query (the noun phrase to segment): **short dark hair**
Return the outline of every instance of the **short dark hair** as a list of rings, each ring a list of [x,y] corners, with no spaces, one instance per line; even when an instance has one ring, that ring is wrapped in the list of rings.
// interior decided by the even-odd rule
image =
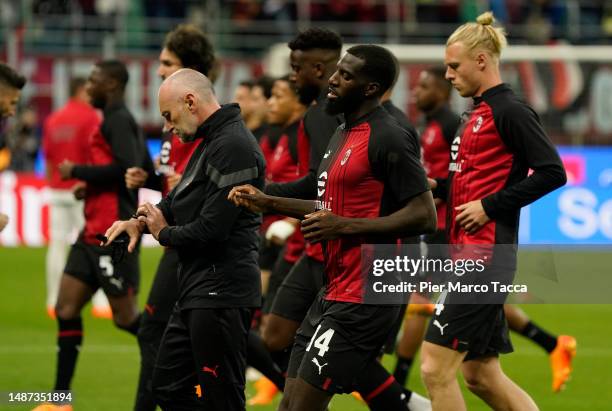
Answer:
[[[364,60],[364,64],[360,71],[371,80],[378,82],[381,88],[379,95],[383,94],[392,86],[397,74],[397,62],[392,53],[383,47],[375,45],[357,45],[348,49],[347,53]]]
[[[447,71],[446,67],[441,65],[432,66],[425,69],[424,71],[433,76],[436,80],[438,84],[446,93],[450,94],[452,90],[452,84],[446,78],[446,71]]]
[[[264,95],[268,100],[271,96],[271,93],[274,82],[276,79],[267,75],[262,75],[262,76],[255,80],[253,86],[254,87],[261,87]]]
[[[251,80],[243,80],[239,82],[239,86],[247,87],[248,89],[252,89],[253,85],[254,87],[254,82]]]
[[[213,45],[203,31],[192,24],[180,24],[166,35],[164,43],[164,47],[166,48],[177,56],[184,68],[190,68],[208,76],[213,68],[215,63],[215,54]]]
[[[324,28],[314,27],[301,32],[292,40],[288,43],[288,47],[293,51],[298,50],[304,51],[316,49],[320,49],[336,51],[339,54],[342,48],[342,40],[339,35],[332,31]]]
[[[4,63],[0,63],[0,83],[16,89],[22,89],[26,82],[26,78],[17,72],[12,68]]]
[[[97,63],[96,62],[96,66],[100,68],[107,76],[113,79],[117,80],[121,88],[124,89],[129,79],[129,75],[126,67],[124,63],[118,60],[105,60]]]
[[[69,83],[69,93],[70,97],[74,97],[77,93],[79,89],[85,85],[87,80],[83,77],[72,77]]]

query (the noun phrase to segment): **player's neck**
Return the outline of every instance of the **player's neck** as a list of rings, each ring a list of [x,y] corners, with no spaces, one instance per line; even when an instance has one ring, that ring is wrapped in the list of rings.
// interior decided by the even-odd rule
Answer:
[[[124,102],[124,97],[122,93],[116,93],[108,96],[106,100],[105,109],[108,109]]]
[[[480,97],[483,93],[492,88],[502,83],[501,77],[499,71],[488,73],[488,75],[483,76],[483,80],[480,85],[474,97]]]
[[[380,105],[380,98],[370,99],[366,100],[354,111],[350,113],[344,113],[345,120],[347,125],[354,125],[359,119],[372,111]]]

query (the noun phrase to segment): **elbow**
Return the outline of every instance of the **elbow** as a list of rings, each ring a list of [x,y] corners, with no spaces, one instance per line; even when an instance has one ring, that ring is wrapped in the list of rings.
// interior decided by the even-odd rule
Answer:
[[[435,207],[432,202],[431,206],[425,207],[419,220],[418,228],[419,234],[430,234],[434,233],[437,229],[437,215]]]
[[[564,167],[560,167],[560,168],[555,174],[555,189],[564,186],[567,182],[567,176]]]
[[[423,233],[421,234],[432,234],[436,232],[437,228],[437,216],[434,208],[434,213],[428,213],[428,214],[424,219],[422,226],[422,229]]]

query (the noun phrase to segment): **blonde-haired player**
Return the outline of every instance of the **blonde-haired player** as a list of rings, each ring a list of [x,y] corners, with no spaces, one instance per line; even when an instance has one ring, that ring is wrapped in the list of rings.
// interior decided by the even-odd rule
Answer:
[[[500,258],[501,244],[517,245],[519,209],[566,183],[565,171],[555,148],[546,135],[535,112],[514,94],[510,87],[502,82],[499,69],[500,52],[507,44],[503,28],[493,26],[494,20],[492,13],[483,13],[476,22],[463,24],[448,39],[445,52],[446,77],[463,97],[473,97],[474,105],[452,145],[448,179],[431,181],[435,196],[447,199],[449,217],[448,236],[450,244],[497,245],[484,274],[488,280],[493,277],[511,282],[516,268],[516,252],[514,246]],[[456,376],[460,367],[468,388],[495,410],[537,410],[537,406],[528,394],[505,375],[501,368],[498,355],[512,351],[503,305],[503,296],[494,301],[475,298],[475,304],[468,304],[452,295],[437,305],[423,345],[421,371],[435,410],[466,410]],[[528,176],[529,169],[535,170]]]

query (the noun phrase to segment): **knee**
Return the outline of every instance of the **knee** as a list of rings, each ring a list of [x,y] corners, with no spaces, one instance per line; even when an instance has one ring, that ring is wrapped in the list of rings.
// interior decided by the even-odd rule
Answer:
[[[57,300],[59,301],[56,304],[55,308],[56,318],[64,320],[69,320],[74,319],[80,316],[80,309],[76,305]]]
[[[138,320],[138,316],[122,314],[113,312],[113,321],[116,327],[123,330],[132,330],[135,325],[134,323]]]
[[[493,376],[489,377],[484,372],[476,371],[472,371],[466,372],[464,369],[464,378],[466,386],[470,391],[478,396],[484,395],[491,391],[492,385],[494,379]]]
[[[446,386],[452,383],[456,378],[456,372],[446,367],[442,363],[435,360],[434,358],[424,355],[422,359],[420,370],[423,381],[430,391],[437,388]]]

